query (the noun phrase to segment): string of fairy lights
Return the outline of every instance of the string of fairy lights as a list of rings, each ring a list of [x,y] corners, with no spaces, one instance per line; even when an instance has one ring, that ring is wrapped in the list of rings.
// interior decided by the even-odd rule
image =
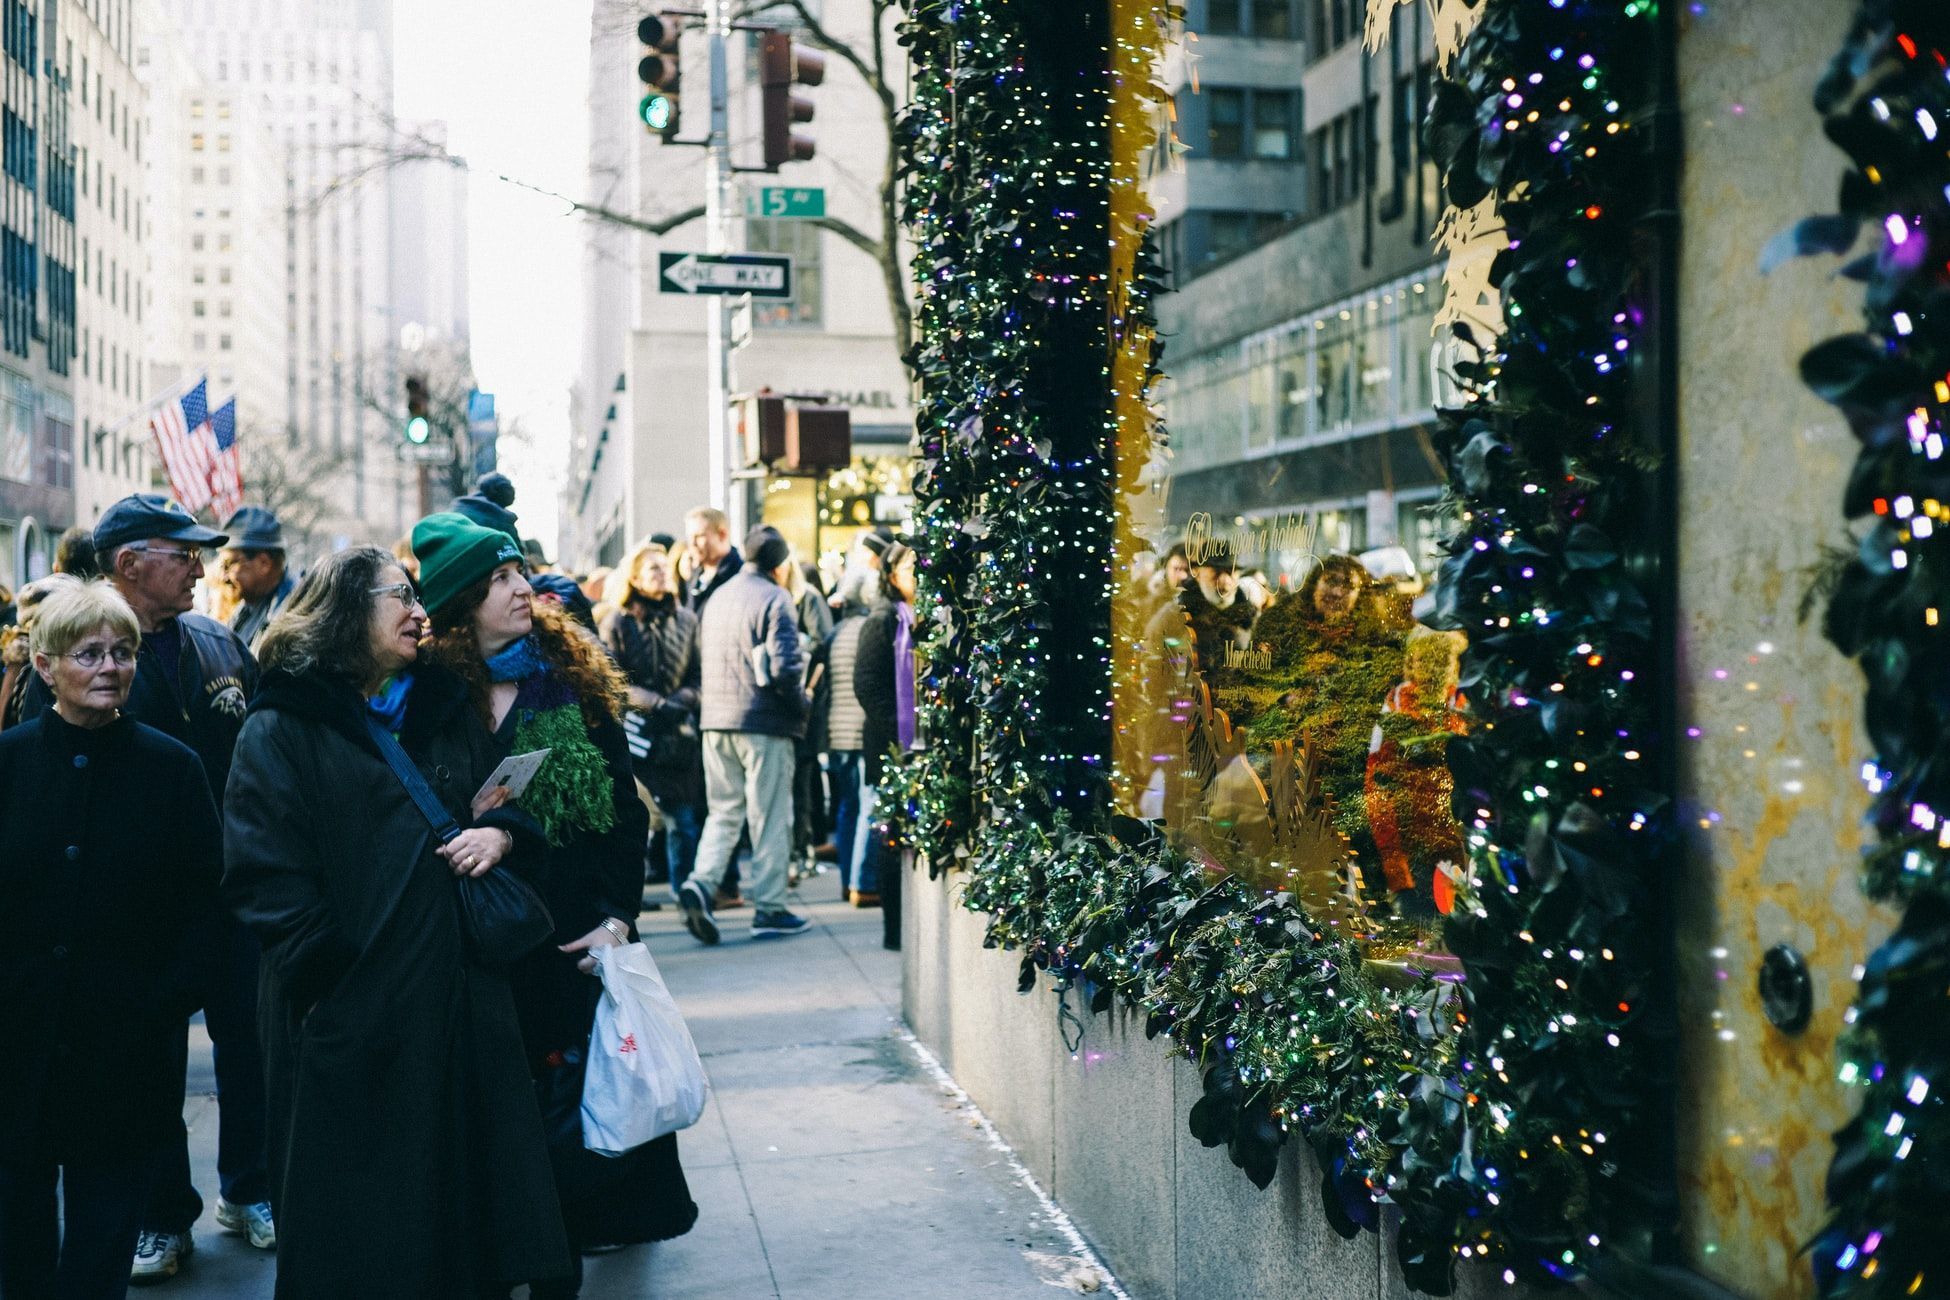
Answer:
[[[1817,393],[1838,406],[1863,445],[1843,504],[1861,535],[1859,548],[1835,580],[1826,616],[1826,632],[1840,649],[1860,661],[1867,685],[1865,716],[1876,754],[1862,769],[1878,841],[1866,857],[1865,888],[1871,897],[1903,909],[1899,928],[1866,962],[1843,1039],[1839,1078],[1855,1095],[1857,1113],[1839,1133],[1827,1185],[1831,1217],[1809,1252],[1822,1296],[1853,1299],[1941,1294],[1950,1286],[1950,1235],[1942,1231],[1944,1197],[1950,1190],[1950,1019],[1944,1004],[1950,992],[1950,716],[1950,649],[1940,612],[1950,605],[1950,471],[1943,438],[1950,409],[1950,97],[1950,10],[1935,0],[1863,0],[1847,39],[1815,97],[1830,135],[1852,162],[1841,188],[1841,214],[1804,223],[1806,250],[1843,252],[1870,241],[1844,273],[1865,282],[1866,332],[1831,339],[1806,354],[1801,372]]]
[[[1458,1261],[1480,1261],[1506,1281],[1559,1281],[1579,1274],[1599,1248],[1640,1249],[1662,1223],[1626,1153],[1659,1086],[1662,1043],[1647,1014],[1660,939],[1639,917],[1666,838],[1651,700],[1659,687],[1645,515],[1657,431],[1643,426],[1639,357],[1649,349],[1636,238],[1655,195],[1647,138],[1661,15],[1648,0],[1485,0],[1484,16],[1437,101],[1427,135],[1458,207],[1496,195],[1512,238],[1500,270],[1508,327],[1456,375],[1475,400],[1443,416],[1438,440],[1465,511],[1440,591],[1447,624],[1471,633],[1463,674],[1473,729],[1449,748],[1478,887],[1444,939],[1468,970],[1462,985],[1377,977],[1357,942],[1307,916],[1290,895],[1252,888],[1107,815],[1116,453],[1156,371],[1155,340],[1130,322],[1148,319],[1149,255],[1111,276],[1114,82],[1105,71],[1156,56],[1166,23],[1129,21],[1150,6],[1048,6],[1025,0],[915,0],[904,28],[917,79],[903,146],[921,297],[919,527],[924,619],[922,719],[931,743],[890,778],[901,831],[935,869],[966,864],[965,904],[989,915],[990,940],[1022,952],[1025,988],[1044,970],[1100,1010],[1121,997],[1204,1071],[1191,1131],[1266,1186],[1288,1135],[1315,1151],[1327,1220],[1346,1234],[1379,1229],[1382,1202],[1402,1209],[1397,1255],[1412,1286],[1447,1294]],[[1114,361],[1132,340],[1149,352],[1138,365]]]

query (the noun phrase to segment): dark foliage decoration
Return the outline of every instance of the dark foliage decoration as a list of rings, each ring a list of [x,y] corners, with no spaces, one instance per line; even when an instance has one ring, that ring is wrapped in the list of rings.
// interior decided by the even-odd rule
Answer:
[[[1186,859],[1146,825],[1110,818],[1106,794],[1117,396],[1108,360],[1154,288],[1144,259],[1120,318],[1104,252],[1118,237],[1109,207],[1108,7],[1013,0],[911,0],[904,30],[917,78],[902,147],[922,295],[920,501],[927,745],[888,779],[893,821],[933,868],[967,865],[964,903],[989,915],[989,944],[1020,950],[1025,992],[1042,971],[1101,1011],[1121,998],[1203,1071],[1191,1130],[1265,1187],[1291,1134],[1316,1153],[1327,1219],[1346,1235],[1379,1228],[1381,1203],[1401,1208],[1400,1260],[1412,1286],[1447,1295],[1459,1260],[1482,1260],[1507,1281],[1556,1282],[1578,1275],[1604,1247],[1645,1254],[1672,1212],[1655,1134],[1671,1025],[1658,1011],[1664,946],[1656,899],[1668,830],[1657,717],[1662,645],[1658,406],[1644,371],[1657,350],[1647,296],[1659,258],[1652,134],[1668,22],[1648,0],[1491,0],[1425,130],[1458,205],[1497,196],[1514,245],[1495,264],[1509,327],[1457,375],[1476,400],[1442,416],[1439,440],[1466,517],[1440,586],[1443,622],[1471,636],[1463,671],[1472,729],[1449,753],[1480,892],[1445,938],[1468,970],[1461,986],[1382,966],[1294,901]]]
[[[1827,1298],[1941,1294],[1950,1284],[1950,1236],[1942,1228],[1950,1197],[1950,892],[1950,633],[1941,616],[1950,603],[1950,457],[1945,454],[1946,413],[1950,413],[1950,9],[1937,0],[1863,0],[1843,48],[1816,91],[1828,135],[1852,160],[1841,187],[1839,214],[1805,220],[1787,238],[1793,252],[1848,252],[1867,231],[1872,246],[1843,268],[1865,286],[1866,330],[1818,344],[1801,361],[1804,381],[1843,412],[1862,446],[1843,501],[1846,517],[1862,525],[1860,545],[1833,585],[1826,616],[1827,634],[1843,652],[1859,660],[1867,683],[1866,722],[1877,752],[1864,769],[1877,841],[1866,857],[1865,887],[1873,899],[1903,908],[1901,925],[1867,962],[1842,1046],[1841,1081],[1859,1091],[1858,1113],[1837,1135],[1827,1188],[1832,1215],[1811,1249],[1818,1285]]]

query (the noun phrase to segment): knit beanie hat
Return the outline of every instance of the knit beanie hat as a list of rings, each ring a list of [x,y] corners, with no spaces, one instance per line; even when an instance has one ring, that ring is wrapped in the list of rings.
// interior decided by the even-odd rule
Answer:
[[[481,526],[460,513],[446,512],[430,515],[414,526],[411,546],[420,566],[420,599],[429,613],[435,613],[469,587],[492,573],[502,562],[523,560],[519,547],[508,534]]]
[[[777,529],[769,525],[760,525],[752,530],[745,540],[743,551],[747,561],[758,572],[768,576],[785,563],[791,553],[789,545]]]

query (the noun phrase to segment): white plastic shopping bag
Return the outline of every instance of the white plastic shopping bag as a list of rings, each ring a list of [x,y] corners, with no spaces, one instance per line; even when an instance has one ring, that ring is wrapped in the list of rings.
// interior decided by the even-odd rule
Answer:
[[[581,1108],[584,1146],[600,1154],[620,1155],[662,1136],[691,1126],[699,1119],[705,1103],[706,1085],[701,1062],[690,1034],[645,944],[593,949],[604,990],[593,1022]]]

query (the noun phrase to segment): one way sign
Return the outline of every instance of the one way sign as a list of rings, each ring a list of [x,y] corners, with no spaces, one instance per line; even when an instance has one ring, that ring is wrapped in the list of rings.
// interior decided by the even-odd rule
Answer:
[[[661,252],[660,257],[660,291],[667,294],[699,295],[751,295],[758,298],[789,299],[792,295],[792,259],[787,256]]]

